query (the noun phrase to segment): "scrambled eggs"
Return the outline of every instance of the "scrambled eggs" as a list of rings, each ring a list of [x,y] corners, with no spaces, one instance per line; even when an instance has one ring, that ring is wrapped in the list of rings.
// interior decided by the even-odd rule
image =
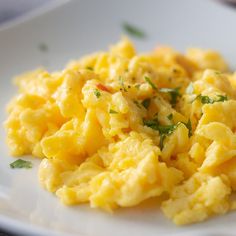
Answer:
[[[222,214],[236,208],[236,204],[230,197],[236,188],[236,75],[229,72],[227,65],[219,54],[215,51],[192,48],[183,55],[168,47],[160,47],[147,54],[136,54],[133,44],[126,38],[113,47],[107,52],[100,52],[70,63],[65,70],[53,73],[40,69],[21,75],[14,80],[19,89],[19,93],[8,105],[9,116],[5,124],[7,135],[7,142],[12,155],[17,156],[31,154],[42,159],[39,169],[39,182],[45,189],[56,194],[64,204],[90,203],[91,207],[98,208],[111,212],[118,207],[131,207],[151,197],[166,196],[161,207],[165,215],[179,225],[202,221],[213,215]]]

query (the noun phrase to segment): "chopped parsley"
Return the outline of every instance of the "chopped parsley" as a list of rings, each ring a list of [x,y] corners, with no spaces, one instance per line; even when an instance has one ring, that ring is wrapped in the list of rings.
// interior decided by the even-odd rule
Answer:
[[[172,134],[177,128],[180,124],[184,124],[189,131],[189,138],[192,134],[192,128],[190,119],[187,123],[181,122],[176,123],[178,124],[166,125],[160,125],[157,119],[152,119],[154,120],[144,120],[143,122],[144,126],[147,126],[155,130],[159,131],[160,137],[160,149],[162,150],[164,145],[164,141],[166,137]]]
[[[127,89],[125,87],[123,77],[121,77],[120,75],[119,80],[121,87],[121,89],[125,91],[126,93],[127,91]]]
[[[190,118],[187,123],[183,123],[186,127],[187,129],[188,127],[189,133],[189,137],[193,136],[192,135],[192,126]]]
[[[98,99],[101,95],[101,92],[97,89],[95,89],[94,92],[95,95]]]
[[[94,70],[93,67],[89,66],[87,66],[86,69],[92,71]]]
[[[166,137],[166,135],[161,134],[160,137],[159,145],[161,150],[163,149],[164,145],[164,141]]]
[[[171,113],[166,117],[171,121],[173,118],[173,114]]]
[[[186,89],[186,93],[189,94],[193,94],[194,90],[193,84],[191,81]]]
[[[30,161],[26,161],[21,159],[19,159],[15,161],[10,164],[10,166],[12,169],[19,168],[24,168],[28,169],[32,168],[32,163]]]
[[[215,71],[215,75],[221,75],[222,73],[218,71]]]
[[[214,102],[214,100],[208,96],[198,95],[196,99],[199,99],[200,100],[202,104],[213,104]]]
[[[140,84],[136,84],[135,87],[137,89],[139,89],[141,85]]]
[[[112,109],[110,109],[109,112],[111,114],[118,114],[118,112]]]
[[[223,102],[228,100],[228,97],[223,95],[217,95],[218,98],[214,100],[214,99],[209,97],[209,96],[199,94],[193,101],[197,100],[198,98],[202,104],[212,104],[216,102]]]
[[[142,104],[147,110],[150,105],[150,101],[151,102],[150,98],[148,98],[142,101]]]
[[[159,92],[165,93],[169,93],[171,97],[170,103],[173,105],[175,105],[177,102],[177,98],[180,97],[181,97],[181,95],[179,91],[180,88],[163,88],[159,89]]]
[[[145,126],[149,127],[155,130],[158,130],[159,128],[159,123],[157,119],[156,118],[152,120],[143,120],[144,127]]]
[[[217,95],[218,99],[214,102],[223,102],[228,100],[228,97],[223,95]]]
[[[126,33],[137,38],[143,39],[147,37],[146,36],[145,32],[140,29],[137,27],[126,22],[125,21],[122,25],[123,28]]]
[[[157,90],[157,88],[155,84],[153,83],[149,77],[145,76],[144,78],[147,83],[155,90]]]
[[[137,106],[138,108],[142,108],[139,102],[135,100],[133,101]]]
[[[38,47],[41,52],[47,52],[49,48],[47,47],[49,46],[45,43],[40,43],[38,46]]]

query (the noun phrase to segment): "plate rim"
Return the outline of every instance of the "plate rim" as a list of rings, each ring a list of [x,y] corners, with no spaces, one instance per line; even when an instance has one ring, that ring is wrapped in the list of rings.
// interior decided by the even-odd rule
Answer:
[[[24,220],[20,220],[15,218],[4,215],[0,212],[0,227],[10,232],[26,235],[37,235],[66,236],[87,236],[84,234],[79,233],[73,234],[75,233],[60,232],[57,230],[51,230],[39,225],[35,224],[27,224]],[[26,23],[41,17],[46,14],[50,14],[52,11],[56,10],[61,7],[63,7],[67,4],[75,0],[54,0],[55,4],[46,4],[38,9],[34,10],[27,14],[23,16],[18,17],[15,19],[7,22],[0,25],[0,34],[5,32],[7,30],[13,30],[18,27],[26,25]],[[200,235],[197,233],[201,233],[202,236],[209,236],[215,232],[211,229],[210,229],[204,232],[192,232],[191,231],[191,235]],[[175,235],[189,235],[190,232],[182,232],[178,234],[172,234]],[[226,231],[224,235],[235,235]]]
[[[27,12],[15,18],[7,20],[7,21],[0,24],[0,33],[2,33],[4,31],[9,30],[24,24],[36,18],[40,17],[68,4],[69,3],[73,1],[74,0],[52,0],[51,2],[45,3],[41,6],[39,6],[34,9],[30,10]]]
[[[19,220],[12,217],[7,216],[2,214],[0,214],[0,228],[10,233],[14,233],[18,235],[30,236],[34,235],[35,236],[44,236],[48,235],[53,236],[88,236],[80,232],[75,234],[73,233],[61,232],[58,230],[51,230],[39,225],[33,224],[28,224],[23,220]]]

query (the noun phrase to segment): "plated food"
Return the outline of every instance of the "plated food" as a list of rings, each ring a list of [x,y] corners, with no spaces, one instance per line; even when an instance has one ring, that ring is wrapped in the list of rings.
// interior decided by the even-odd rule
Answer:
[[[8,145],[13,156],[31,154],[42,159],[39,169],[39,182],[47,190],[56,194],[62,202],[69,205],[89,202],[91,207],[103,209],[110,212],[119,207],[129,207],[137,205],[146,199],[163,196],[162,209],[165,215],[179,225],[202,221],[213,215],[223,214],[236,208],[236,202],[230,198],[236,187],[236,138],[235,134],[236,122],[236,75],[230,72],[223,58],[215,51],[195,48],[189,49],[186,54],[181,54],[170,48],[162,46],[146,54],[137,54],[133,44],[125,37],[121,42],[111,47],[109,51],[96,53],[72,62],[62,71],[50,73],[42,68],[19,76],[14,80],[20,92],[12,99],[7,108],[9,116],[5,123]],[[29,163],[19,160],[13,166],[30,167]]]

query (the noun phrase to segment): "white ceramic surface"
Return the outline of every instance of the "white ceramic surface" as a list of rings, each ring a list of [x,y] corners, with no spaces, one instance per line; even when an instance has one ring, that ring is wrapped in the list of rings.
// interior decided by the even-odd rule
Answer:
[[[15,91],[11,83],[11,77],[24,71],[43,65],[49,69],[60,69],[68,60],[77,58],[84,54],[102,49],[106,49],[108,45],[119,40],[122,30],[121,25],[123,21],[135,24],[146,31],[148,36],[147,40],[135,40],[138,49],[143,51],[152,49],[157,44],[169,44],[181,50],[193,45],[201,47],[217,49],[223,53],[233,67],[236,67],[236,33],[234,29],[236,21],[236,10],[225,7],[216,2],[208,0],[118,0],[74,0],[30,20],[22,22],[8,28],[0,29],[0,124],[5,118],[5,105]],[[0,170],[0,226],[25,235],[58,235],[103,236],[110,235],[114,236],[171,235],[234,235],[235,227],[236,213],[231,213],[225,216],[216,217],[206,222],[185,227],[177,227],[164,217],[158,206],[149,203],[139,207],[119,210],[112,215],[96,210],[91,209],[86,205],[75,207],[66,207],[60,204],[54,196],[40,188],[37,179],[37,168],[39,161],[33,158],[34,168],[30,170],[13,170],[9,168],[9,163],[13,160],[9,155],[4,141],[5,134],[1,125],[0,130],[0,149],[1,153]],[[39,51],[40,43],[48,44],[48,51]]]
[[[44,5],[44,4],[51,3],[49,2],[53,0],[6,0],[0,0],[0,24],[9,20],[20,16],[25,13],[33,10],[34,9]]]

